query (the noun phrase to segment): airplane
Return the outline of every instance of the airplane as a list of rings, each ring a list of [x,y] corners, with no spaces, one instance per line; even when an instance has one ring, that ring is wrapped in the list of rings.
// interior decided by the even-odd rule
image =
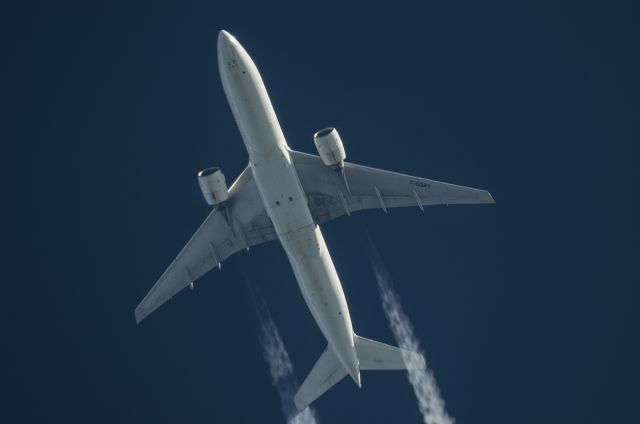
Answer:
[[[217,53],[219,72],[224,91],[249,156],[249,163],[229,188],[220,167],[211,167],[200,171],[197,176],[204,199],[213,209],[186,245],[135,309],[137,324],[188,285],[192,288],[195,281],[216,266],[220,269],[223,260],[243,249],[277,239],[285,250],[306,304],[327,342],[327,346],[294,397],[295,406],[301,411],[348,374],[361,388],[360,370],[385,370],[414,368],[425,369],[425,361],[421,354],[361,337],[354,332],[348,307],[341,283],[319,225],[341,216],[367,209],[383,209],[414,206],[422,209],[431,205],[476,204],[494,203],[491,193],[485,191],[387,171],[346,162],[345,149],[337,130],[331,127],[315,132],[314,143],[319,155],[298,152],[289,148],[259,71],[247,52],[231,34],[222,29],[217,38]]]

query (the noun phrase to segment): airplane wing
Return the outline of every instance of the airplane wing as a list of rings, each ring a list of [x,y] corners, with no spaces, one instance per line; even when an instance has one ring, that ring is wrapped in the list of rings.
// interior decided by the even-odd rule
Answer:
[[[277,238],[274,228],[262,204],[250,167],[246,167],[230,188],[225,210],[215,209],[211,212],[186,245],[140,303],[135,310],[135,316],[138,323],[184,288],[190,285],[214,267],[219,266],[223,260],[241,249],[266,242]]]
[[[495,203],[488,191],[435,181],[345,162],[342,174],[333,170],[324,165],[319,156],[299,152],[291,151],[291,156],[298,173],[303,188],[307,196],[310,209],[316,223],[320,224],[346,214],[365,209],[383,209],[412,206],[422,208],[431,205],[470,204]]]

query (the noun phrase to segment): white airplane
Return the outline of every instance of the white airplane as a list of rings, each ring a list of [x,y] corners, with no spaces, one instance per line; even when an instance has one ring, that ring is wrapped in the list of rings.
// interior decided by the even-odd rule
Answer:
[[[345,162],[345,150],[336,128],[326,128],[315,133],[314,140],[319,156],[294,151],[289,148],[256,65],[238,41],[226,31],[220,31],[217,44],[218,64],[223,87],[249,156],[249,164],[228,189],[223,172],[217,167],[208,168],[198,173],[199,185],[208,204],[214,206],[213,210],[135,310],[136,319],[138,323],[185,287],[192,286],[196,280],[237,251],[278,238],[286,253],[303,296],[328,345],[294,397],[296,408],[303,409],[348,374],[361,387],[360,370],[407,369],[406,363],[419,368],[425,368],[424,358],[419,354],[364,338],[354,333],[348,307],[340,281],[320,229],[319,225],[332,219],[364,209],[386,209],[396,207],[438,205],[495,203],[489,192],[381,170]]]

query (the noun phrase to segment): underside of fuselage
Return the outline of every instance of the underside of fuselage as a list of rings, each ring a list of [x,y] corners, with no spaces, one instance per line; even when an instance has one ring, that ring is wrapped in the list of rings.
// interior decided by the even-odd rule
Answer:
[[[251,168],[262,200],[288,258],[306,303],[331,348],[359,387],[360,375],[354,343],[352,324],[343,290],[320,229],[314,222],[306,202],[306,197],[290,158],[286,141],[257,68],[242,46],[230,34],[221,31],[218,41],[219,67],[224,89],[250,158]]]

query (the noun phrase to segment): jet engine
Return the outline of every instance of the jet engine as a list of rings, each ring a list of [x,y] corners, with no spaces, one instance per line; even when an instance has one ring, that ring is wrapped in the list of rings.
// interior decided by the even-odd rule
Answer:
[[[225,177],[219,167],[210,167],[198,172],[198,181],[202,192],[205,199],[209,205],[217,206],[223,204],[228,198],[228,189]]]
[[[342,170],[346,156],[344,147],[336,128],[331,127],[320,130],[314,134],[314,142],[318,152],[324,164],[335,170]]]

